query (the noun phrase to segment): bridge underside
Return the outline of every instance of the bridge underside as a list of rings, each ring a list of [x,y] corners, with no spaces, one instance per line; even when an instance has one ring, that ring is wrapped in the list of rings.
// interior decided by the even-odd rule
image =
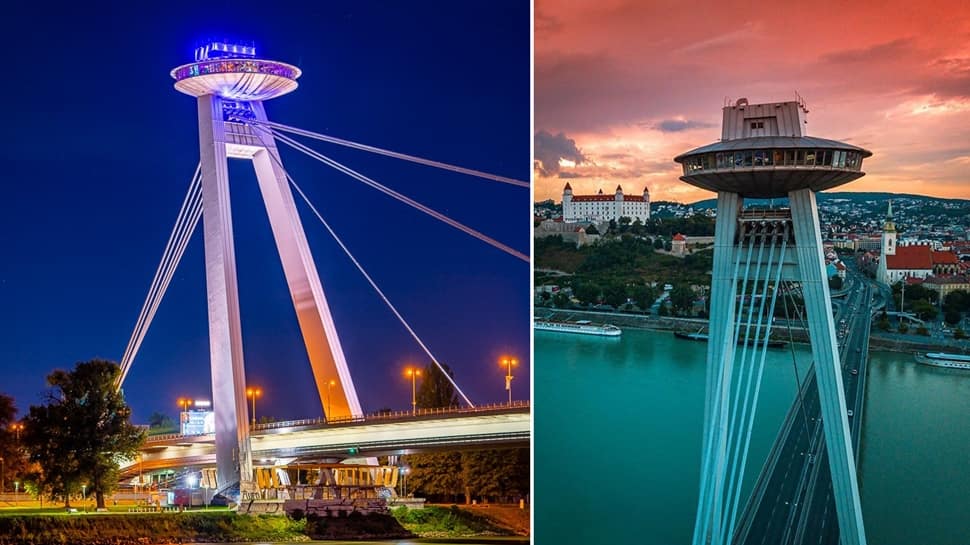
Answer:
[[[448,450],[477,450],[495,448],[529,447],[530,437],[530,412],[512,409],[493,414],[389,422],[310,426],[267,430],[251,436],[254,466],[284,465],[299,462],[332,462],[353,458],[410,454],[422,452]],[[148,443],[143,447],[140,459],[130,461],[122,467],[122,476],[133,477],[142,472],[164,469],[211,466],[217,462],[215,438],[211,435],[173,437]]]

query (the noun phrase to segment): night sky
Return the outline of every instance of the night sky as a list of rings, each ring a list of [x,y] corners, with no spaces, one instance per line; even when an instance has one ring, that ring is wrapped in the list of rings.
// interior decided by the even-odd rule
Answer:
[[[211,38],[256,42],[258,56],[293,63],[303,70],[298,91],[266,103],[269,119],[309,130],[524,180],[531,174],[529,2],[239,2],[215,1],[52,5],[36,2],[5,7],[0,27],[4,56],[2,101],[6,110],[1,152],[0,233],[0,391],[14,396],[22,413],[41,400],[46,373],[94,357],[120,360],[198,160],[195,100],[174,90],[170,69],[191,61],[194,47]],[[529,393],[529,267],[525,264],[281,145],[287,169],[440,360],[450,364],[460,385],[476,403],[502,402],[506,396],[499,358],[508,352],[521,361],[512,390],[518,400]],[[250,162],[229,161],[247,379],[264,390],[256,413],[285,420],[323,414]],[[365,412],[410,406],[410,385],[401,372],[406,363],[427,364],[425,356],[298,198],[297,203]],[[210,398],[202,236],[198,228],[124,386],[137,423],[156,410],[175,416],[177,397]],[[531,213],[529,190],[436,170],[318,142],[303,142],[403,193],[524,252],[528,252]]]

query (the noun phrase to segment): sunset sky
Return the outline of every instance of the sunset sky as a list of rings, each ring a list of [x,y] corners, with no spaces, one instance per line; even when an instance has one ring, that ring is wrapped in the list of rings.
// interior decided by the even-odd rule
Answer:
[[[691,202],[713,195],[679,181],[680,167],[671,161],[675,155],[719,139],[723,101],[745,97],[753,103],[793,100],[795,90],[808,102],[808,134],[845,141],[871,150],[874,156],[864,162],[865,177],[838,190],[903,192],[937,196],[970,198],[970,5],[965,2],[741,2],[695,3],[674,1],[600,0],[593,1],[535,0],[535,199],[560,198],[564,182],[569,181],[576,193],[611,192],[621,183],[627,194],[638,194],[648,185],[652,199]]]

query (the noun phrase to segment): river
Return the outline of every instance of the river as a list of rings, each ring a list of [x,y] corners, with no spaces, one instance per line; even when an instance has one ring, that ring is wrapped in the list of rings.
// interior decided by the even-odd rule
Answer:
[[[704,402],[706,344],[676,339],[668,332],[625,330],[621,338],[613,339],[537,331],[535,335],[534,470],[534,540],[538,544],[580,543],[678,545],[691,542],[696,505]],[[869,543],[884,545],[967,545],[970,525],[970,372],[920,366],[907,354],[873,352],[870,361],[862,435],[860,481],[864,519]],[[744,495],[751,486],[797,390],[791,350],[770,349],[752,441]],[[794,361],[802,377],[811,359],[807,346],[796,346]]]

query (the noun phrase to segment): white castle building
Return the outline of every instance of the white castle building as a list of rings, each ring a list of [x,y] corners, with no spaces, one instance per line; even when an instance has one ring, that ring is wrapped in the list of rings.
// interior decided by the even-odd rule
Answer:
[[[563,216],[565,222],[618,220],[622,217],[628,217],[634,221],[638,219],[642,222],[646,222],[650,217],[650,198],[648,190],[645,186],[642,195],[625,196],[619,184],[614,195],[604,195],[601,189],[596,195],[573,195],[571,186],[568,182],[564,188],[562,200]]]

